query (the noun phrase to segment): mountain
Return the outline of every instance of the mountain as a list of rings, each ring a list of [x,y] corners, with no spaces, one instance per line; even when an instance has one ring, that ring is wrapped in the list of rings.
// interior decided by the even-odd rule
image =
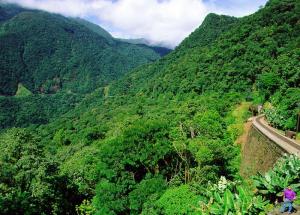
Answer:
[[[90,30],[102,37],[106,38],[110,43],[114,43],[114,39],[106,30],[95,24],[81,18],[75,18],[74,20],[88,28]]]
[[[160,58],[161,53],[157,53],[152,47],[129,44],[115,40],[105,31],[99,27],[85,21],[77,19],[68,18],[58,15],[36,10],[30,10],[18,7],[14,5],[1,5],[0,10],[1,17],[0,30],[0,73],[1,77],[0,86],[0,95],[13,95],[16,93],[18,84],[22,84],[29,90],[34,93],[54,93],[60,90],[84,93],[90,92],[98,87],[104,86],[113,80],[124,74],[129,70],[142,64],[154,61]]]
[[[164,56],[171,52],[171,49],[163,46],[164,45],[156,45],[152,44],[147,40],[143,38],[137,39],[123,39],[117,38],[117,40],[131,44],[135,44],[141,46],[148,46],[150,47],[162,56]]]
[[[2,22],[7,20],[13,17],[19,13],[23,12],[27,10],[28,12],[28,9],[25,9],[18,6],[14,4],[5,4],[0,2],[0,8],[1,6],[0,15],[0,21]]]
[[[126,42],[133,44],[140,44],[149,45],[150,47],[151,43],[149,41],[143,38],[133,39],[126,39],[118,38],[118,40]]]
[[[298,0],[270,0],[264,8],[249,16],[237,19],[232,17],[210,14],[204,21],[202,25],[169,54],[155,62],[131,70],[121,78],[84,96],[70,111],[43,125],[21,129],[8,129],[0,135],[0,190],[1,210],[3,214],[21,214],[25,209],[28,214],[49,213],[64,214],[68,213],[123,214],[240,214],[267,214],[272,206],[266,203],[275,204],[276,199],[264,194],[274,190],[254,190],[255,183],[249,178],[245,183],[239,174],[240,146],[235,144],[237,137],[243,133],[243,123],[251,115],[248,111],[249,101],[254,104],[263,103],[267,111],[276,113],[271,116],[285,125],[293,127],[295,113],[299,113],[300,77],[299,52],[300,30],[299,26],[300,6]]]
[[[210,13],[206,17],[202,24],[193,32],[181,43],[179,48],[182,49],[187,49],[195,47],[199,47],[207,45],[214,41],[217,38],[224,32],[228,30],[231,26],[239,21],[238,18]]]
[[[251,94],[253,89],[260,91],[265,99],[269,99],[271,95],[280,90],[283,92],[290,88],[295,88],[299,87],[299,74],[297,57],[299,41],[298,36],[299,27],[298,22],[299,4],[292,1],[281,2],[274,0],[268,3],[265,8],[252,15],[240,19],[212,14],[208,15],[201,26],[186,39],[169,55],[155,63],[144,67],[131,73],[123,79],[124,83],[118,86],[128,85],[126,82],[134,83],[125,91],[138,92],[142,89],[149,93],[153,92],[153,89],[159,89],[158,93],[170,93],[174,96],[178,94],[191,92],[202,93],[206,91],[214,91],[227,92],[231,91],[242,92]],[[262,86],[268,83],[263,83],[266,75],[275,81],[269,86]],[[287,58],[290,60],[282,60]],[[270,16],[269,20],[266,18]]]
[[[181,44],[172,52],[167,56],[160,60],[148,66],[144,66],[143,69],[131,71],[128,75],[118,82],[125,82],[129,81],[135,84],[130,84],[132,91],[140,90],[146,87],[151,88],[151,80],[153,80],[153,84],[162,79],[167,80],[168,83],[160,84],[162,88],[167,86],[171,88],[182,87],[182,84],[176,84],[181,82],[180,80],[172,80],[178,76],[174,76],[177,72],[184,73],[179,75],[178,79],[186,76],[186,72],[190,76],[194,70],[188,73],[186,68],[192,64],[194,69],[198,67],[196,62],[199,58],[200,54],[204,54],[207,50],[204,48],[207,48],[214,43],[217,38],[223,33],[230,29],[240,21],[238,18],[223,15],[209,14],[204,20],[203,22],[190,36],[183,40]],[[169,80],[163,77],[163,75],[173,78]],[[120,86],[126,86],[127,83],[117,84]],[[118,89],[118,87],[114,85],[113,89]],[[193,80],[198,80],[198,78],[194,78]],[[135,80],[133,82],[133,76]]]
[[[76,18],[67,18],[60,15],[24,8],[11,4],[0,4],[0,105],[0,129],[17,126],[24,127],[34,124],[44,124],[66,112],[75,106],[87,92],[91,92],[97,88],[106,86],[107,84],[123,75],[132,68],[157,60],[163,55],[168,53],[145,45],[134,45],[114,39],[110,34],[100,27],[82,19]],[[20,96],[20,90],[24,93]]]
[[[142,38],[140,39],[129,39],[113,38],[109,33],[99,26],[95,24],[89,22],[85,20],[80,18],[76,18],[75,20],[81,24],[86,26],[88,28],[101,36],[105,37],[106,39],[110,41],[111,44],[115,44],[119,41],[124,44],[125,43],[137,45],[141,47],[150,48],[152,49],[161,56],[164,56],[171,52],[171,49],[161,46],[156,45],[152,45],[148,40]]]

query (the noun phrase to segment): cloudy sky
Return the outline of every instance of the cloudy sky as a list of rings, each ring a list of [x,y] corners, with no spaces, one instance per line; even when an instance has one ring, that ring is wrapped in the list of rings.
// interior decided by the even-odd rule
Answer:
[[[267,0],[5,0],[6,2],[17,3],[26,7],[35,8],[62,14],[66,16],[71,16],[84,18],[103,27],[111,33],[114,37],[127,38],[144,38],[155,44],[163,44],[170,47],[174,47],[199,26],[207,14],[211,12],[241,17],[253,13],[261,6],[265,5]]]

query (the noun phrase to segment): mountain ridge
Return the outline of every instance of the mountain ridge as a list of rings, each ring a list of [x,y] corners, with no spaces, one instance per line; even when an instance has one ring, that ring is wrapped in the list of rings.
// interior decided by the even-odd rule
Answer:
[[[77,19],[70,19],[57,14],[53,14],[37,10],[30,10],[17,7],[13,4],[6,7],[10,11],[4,21],[0,23],[1,32],[0,37],[2,54],[0,73],[3,78],[0,83],[0,94],[5,95],[13,95],[16,91],[18,83],[22,83],[34,93],[54,93],[58,90],[63,89],[74,91],[79,84],[83,88],[76,91],[83,92],[90,92],[100,86],[106,85],[110,81],[116,78],[132,68],[158,59],[162,54],[147,46],[140,46],[119,42],[114,42],[108,37],[108,33],[102,34],[95,32],[95,29],[102,29],[88,22],[83,25]],[[6,64],[13,59],[17,60],[15,65]],[[0,11],[3,15],[6,10],[2,5]],[[84,64],[80,61],[94,62],[89,64]],[[94,31],[89,30],[93,25]],[[36,56],[31,60],[28,59],[32,56]]]

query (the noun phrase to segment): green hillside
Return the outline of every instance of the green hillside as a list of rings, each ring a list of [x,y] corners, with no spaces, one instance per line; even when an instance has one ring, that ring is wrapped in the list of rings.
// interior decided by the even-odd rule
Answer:
[[[30,11],[27,9],[25,9],[18,6],[14,4],[7,4],[0,2],[0,8],[1,6],[0,15],[0,21],[2,22],[7,20],[22,12],[26,11]]]
[[[66,18],[60,15],[22,8],[11,4],[0,4],[0,95],[9,96],[17,95],[13,98],[5,97],[0,99],[0,129],[11,127],[25,127],[32,124],[48,123],[52,119],[69,110],[68,108],[76,105],[70,102],[79,101],[83,95],[107,84],[123,75],[132,68],[157,60],[163,55],[169,53],[143,45],[134,45],[116,40],[107,32],[100,27],[81,19]],[[20,99],[20,89],[23,93],[25,88],[35,95]],[[61,94],[49,97],[51,104],[45,101],[48,97],[38,94],[54,94],[59,92]],[[20,85],[24,87],[18,89]]]
[[[195,47],[200,47],[208,45],[218,37],[222,33],[226,31],[234,24],[238,22],[238,18],[221,15],[217,15],[212,13],[207,15],[207,16],[199,28],[198,28],[188,37],[182,42],[179,48],[182,49],[189,49]]]
[[[112,38],[108,38],[108,33],[99,33],[99,28],[89,23],[79,20],[66,18],[62,16],[34,10],[27,10],[10,5],[0,7],[0,14],[2,14],[3,20],[0,24],[0,73],[1,77],[0,86],[0,95],[14,95],[17,90],[18,83],[21,83],[31,91],[35,93],[54,93],[60,90],[84,93],[90,92],[98,87],[103,86],[124,74],[129,70],[142,64],[157,60],[161,55],[148,46],[140,46],[117,41],[112,44]]]
[[[88,28],[90,30],[96,33],[100,36],[106,38],[110,43],[114,43],[114,38],[105,30],[99,26],[95,24],[91,23],[86,20],[79,18],[75,18],[76,21],[81,24]]]
[[[150,48],[161,56],[164,56],[171,52],[171,49],[165,47],[155,46],[150,45],[146,40],[140,39],[125,39],[113,38],[109,33],[99,26],[95,24],[89,22],[83,19],[78,18],[74,19],[81,24],[88,28],[92,31],[103,37],[104,37],[108,40],[110,44],[114,44],[118,48],[120,52],[124,51],[124,46],[126,46],[129,48],[133,47],[129,44],[133,44],[136,45],[141,48],[146,48],[146,49]]]
[[[150,45],[150,42],[147,40],[143,38],[133,39],[125,39],[119,38],[118,40],[134,44],[139,44]]]
[[[117,40],[131,44],[134,44],[142,46],[149,46],[154,50],[159,53],[160,53],[161,56],[163,56],[171,52],[171,49],[169,48],[164,47],[157,45],[153,45],[147,40],[142,38],[138,39],[123,39],[117,38]]]
[[[292,184],[298,192],[300,160],[292,156],[283,158],[266,176],[259,175],[254,179],[244,180],[239,174],[240,147],[235,144],[235,140],[241,133],[240,124],[251,114],[239,104],[249,99],[253,104],[268,103],[272,108],[265,111],[278,113],[281,124],[275,124],[294,130],[296,113],[299,112],[300,78],[299,62],[300,46],[300,3],[296,0],[270,0],[265,7],[252,15],[238,19],[231,17],[210,14],[199,28],[186,39],[170,54],[155,62],[133,69],[121,78],[84,96],[70,111],[43,125],[33,127],[8,129],[0,135],[0,209],[3,214],[43,214],[161,214],[267,214],[273,208],[278,194],[286,184]],[[28,97],[22,97],[25,105]],[[60,93],[55,95],[68,96]]]

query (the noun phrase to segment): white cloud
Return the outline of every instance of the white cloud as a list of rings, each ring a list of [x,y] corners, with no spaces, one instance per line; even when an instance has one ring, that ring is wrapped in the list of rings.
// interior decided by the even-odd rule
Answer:
[[[253,13],[258,10],[259,6],[264,6],[267,1],[268,0],[206,0],[211,10],[215,12],[215,13],[229,15],[239,17],[247,15]]]
[[[104,0],[92,1],[94,0],[4,0],[5,2],[12,3],[16,3],[25,7],[33,8],[38,9],[44,10],[55,13],[59,13],[68,16],[79,16],[81,17],[86,15],[90,13],[97,12],[95,11],[105,7],[111,3],[111,2]]]
[[[144,38],[155,43],[162,43],[171,47],[175,46],[193,31],[197,27],[198,27],[209,12],[220,12],[230,14],[230,11],[218,6],[218,0],[129,0],[68,0],[5,0],[8,2],[17,3],[23,6],[45,10],[51,12],[59,13],[68,16],[93,17],[93,21],[107,29],[116,37],[135,38]],[[231,14],[238,15],[243,15],[248,12],[241,9],[238,14],[236,8]],[[228,1],[249,2],[252,0],[225,0]]]
[[[200,24],[209,11],[201,1],[197,0],[167,0],[160,2],[153,0],[121,0],[117,3],[112,4],[109,10],[104,10],[101,18],[113,26],[116,26],[122,34],[126,36],[143,37],[151,41],[160,42],[173,46],[179,43],[184,38],[194,29]]]

